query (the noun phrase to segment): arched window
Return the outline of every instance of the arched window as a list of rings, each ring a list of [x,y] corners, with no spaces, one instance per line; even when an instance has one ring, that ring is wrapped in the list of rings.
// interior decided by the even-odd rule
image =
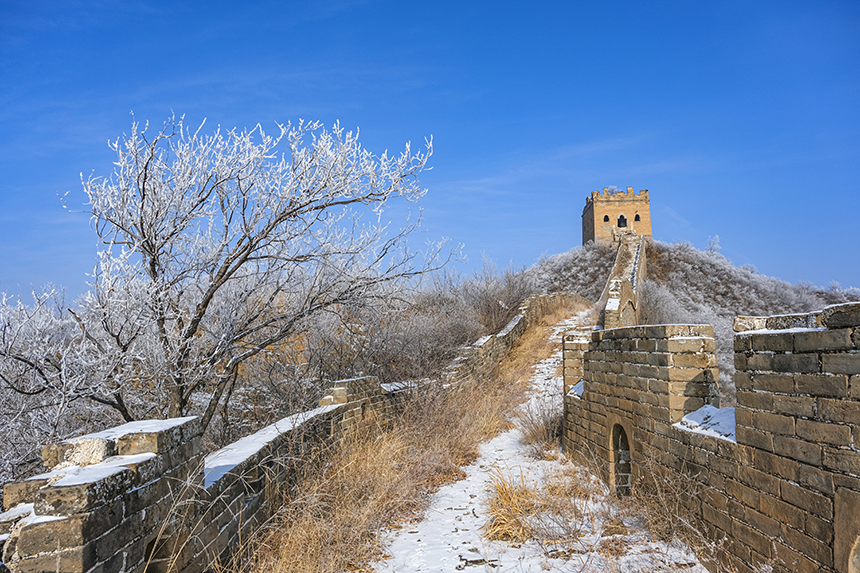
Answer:
[[[627,220],[624,215],[620,215],[618,219],[617,225],[620,229],[627,226]]]
[[[630,494],[631,481],[631,459],[629,443],[624,429],[620,424],[616,424],[613,429],[612,433],[613,459],[613,476],[612,484],[617,495],[624,496]]]
[[[636,214],[634,220],[634,221],[638,222],[642,219],[640,219],[640,215],[638,214]]]
[[[605,215],[603,219],[604,222],[609,222],[609,220],[610,220],[608,215]]]

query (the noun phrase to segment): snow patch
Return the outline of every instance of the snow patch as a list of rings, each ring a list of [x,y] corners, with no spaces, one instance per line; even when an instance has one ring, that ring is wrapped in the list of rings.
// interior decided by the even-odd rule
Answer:
[[[196,416],[190,416],[188,417],[174,418],[163,420],[149,420],[132,422],[113,428],[79,437],[68,441],[71,443],[84,439],[94,439],[115,440],[123,436],[136,433],[152,433],[165,431],[181,425],[196,418]]]
[[[28,478],[28,480],[47,480],[49,485],[53,487],[60,487],[93,483],[119,473],[134,465],[144,462],[155,457],[155,452],[130,455],[112,456],[97,464],[85,466],[79,466],[75,465],[55,468],[50,472]]]
[[[308,420],[336,409],[340,405],[332,404],[289,416],[281,420],[206,456],[204,463],[204,487],[208,488],[241,463],[264,448],[268,444],[281,435],[296,428]]]
[[[714,437],[736,443],[735,431],[736,427],[735,408],[731,407],[719,409],[710,405],[706,405],[701,408],[685,416],[674,426],[682,430]]]
[[[569,396],[575,396],[581,398],[584,392],[584,380],[580,379],[577,383],[573,385],[568,393]]]

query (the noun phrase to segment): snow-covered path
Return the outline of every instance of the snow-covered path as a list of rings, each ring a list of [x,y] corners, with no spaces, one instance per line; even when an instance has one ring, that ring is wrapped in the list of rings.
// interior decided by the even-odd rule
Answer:
[[[627,554],[613,557],[600,550],[601,540],[609,536],[607,516],[617,517],[618,513],[601,485],[596,488],[602,492],[597,499],[584,503],[593,514],[582,520],[584,528],[572,551],[569,542],[548,554],[534,541],[518,544],[483,539],[481,527],[488,521],[486,500],[493,475],[512,475],[528,484],[539,484],[543,476],[561,471],[563,461],[535,460],[521,441],[522,432],[518,426],[481,445],[479,457],[473,465],[463,468],[467,474],[464,479],[441,488],[436,494],[423,520],[408,527],[389,532],[388,561],[374,565],[379,573],[478,571],[510,572],[575,571],[686,571],[701,573],[706,571],[687,547],[652,542],[633,519],[624,518],[627,534],[619,544],[624,546]],[[533,376],[530,400],[524,407],[537,407],[541,401],[555,402],[560,408],[562,378],[554,375],[561,363],[561,350],[549,358],[538,363]],[[554,327],[551,342],[560,348],[560,333],[586,320],[584,314]]]

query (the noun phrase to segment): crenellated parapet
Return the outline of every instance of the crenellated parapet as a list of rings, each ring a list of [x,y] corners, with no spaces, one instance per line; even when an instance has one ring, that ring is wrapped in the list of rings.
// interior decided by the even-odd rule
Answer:
[[[603,475],[620,494],[656,475],[685,482],[688,497],[681,500],[716,541],[726,539],[718,558],[732,570],[752,570],[765,563],[775,563],[773,571],[853,573],[860,562],[860,413],[860,303],[831,306],[817,313],[768,317],[738,317],[735,323],[736,408],[718,408],[715,346],[711,327],[691,325],[640,326],[599,331],[586,341],[579,332],[564,336],[565,413],[563,447],[571,455],[589,458],[589,452],[603,462]]]

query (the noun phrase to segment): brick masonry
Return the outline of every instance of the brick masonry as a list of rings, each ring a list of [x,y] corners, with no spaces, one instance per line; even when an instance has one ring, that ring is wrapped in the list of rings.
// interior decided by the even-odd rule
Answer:
[[[691,432],[675,424],[685,415],[705,405],[717,406],[716,363],[712,327],[692,325],[639,326],[595,332],[590,340],[574,333],[564,336],[565,386],[563,449],[571,455],[601,459],[605,479],[616,488],[625,486],[619,437],[623,434],[629,447],[632,483],[646,479],[649,471],[693,481],[697,493],[682,501],[699,517],[714,540],[726,539],[720,559],[739,572],[752,572],[760,563],[775,562],[774,571],[858,573],[860,564],[860,302],[828,308],[819,313],[781,317],[740,317],[736,322],[735,357],[738,406],[735,410],[736,442]]]

